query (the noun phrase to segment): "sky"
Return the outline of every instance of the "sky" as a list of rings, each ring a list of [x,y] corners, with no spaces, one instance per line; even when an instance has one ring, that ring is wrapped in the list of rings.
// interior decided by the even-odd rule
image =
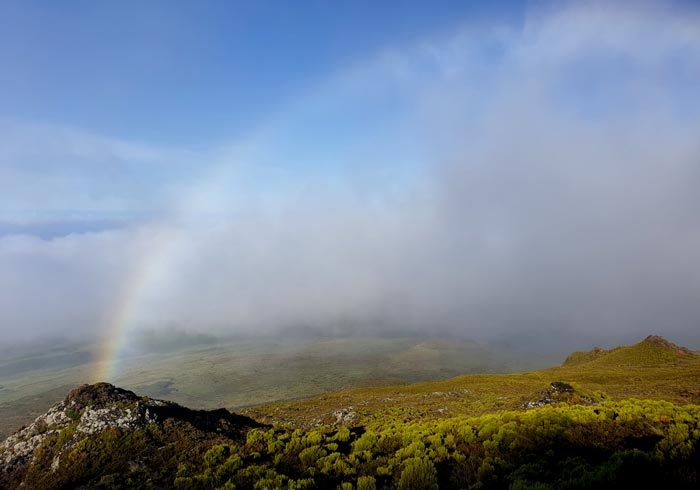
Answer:
[[[226,334],[271,334],[302,329],[330,335],[447,335],[514,345],[570,348],[636,342],[652,332],[700,349],[700,84],[700,9],[695,2],[114,2],[61,2],[5,1],[0,3],[0,338],[6,344],[50,337],[96,338],[169,328]]]

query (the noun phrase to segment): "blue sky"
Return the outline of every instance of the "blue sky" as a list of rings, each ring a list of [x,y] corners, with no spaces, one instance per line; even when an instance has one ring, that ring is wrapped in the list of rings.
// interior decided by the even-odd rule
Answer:
[[[646,18],[634,18],[621,41],[612,30],[596,37],[602,3],[497,2],[488,7],[482,2],[381,2],[249,2],[121,2],[117,4],[21,2],[4,2],[0,8],[0,60],[0,132],[6,147],[0,163],[7,189],[0,201],[0,230],[10,231],[26,223],[25,231],[45,237],[116,223],[160,219],[204,181],[230,182],[218,192],[242,196],[236,202],[245,204],[251,193],[275,199],[312,182],[351,184],[358,192],[382,193],[413,179],[465,139],[479,140],[490,110],[511,96],[504,87],[511,79],[527,76],[523,83],[537,83],[550,112],[566,113],[571,120],[609,121],[645,115],[647,90],[663,87],[664,109],[675,111],[677,117],[696,117],[700,103],[693,95],[698,80],[692,64],[694,45],[670,38],[667,50],[651,63],[639,57],[654,43],[647,29],[658,30],[662,46],[672,31],[661,24],[645,27]],[[651,4],[647,11],[658,11],[669,17],[692,9],[683,4]],[[572,32],[557,32],[553,19],[575,10]],[[567,53],[554,52],[568,37],[580,44]],[[611,7],[607,23],[627,17]],[[586,24],[585,15],[591,16],[590,33],[574,32]],[[218,210],[237,207],[218,200]]]
[[[478,22],[498,16],[505,22],[520,22],[524,11],[517,2],[507,2],[498,7],[484,8],[483,2],[339,2],[117,2],[113,3],[75,2],[64,3],[9,1],[0,5],[0,56],[4,61],[0,106],[5,116],[90,128],[96,132],[152,142],[192,145],[212,144],[232,137],[276,112],[279,106],[352,63],[378,52],[451,30],[467,22]]]
[[[413,51],[426,40],[447,38],[466,26],[492,22],[502,26],[519,26],[525,14],[524,6],[514,1],[487,8],[480,2],[446,2],[434,5],[417,2],[299,2],[123,2],[97,5],[91,2],[48,3],[9,1],[0,5],[0,58],[3,64],[0,95],[0,127],[13,148],[2,163],[10,171],[5,181],[19,195],[6,194],[0,229],[9,232],[26,222],[25,231],[45,236],[95,228],[95,224],[146,219],[172,206],[166,193],[177,193],[218,165],[250,165],[252,170],[237,173],[246,188],[274,189],[291,177],[277,178],[260,167],[274,167],[274,175],[303,173],[303,178],[333,179],[367,171],[395,179],[411,173],[422,160],[420,144],[410,149],[399,125],[415,111],[415,91],[430,80],[433,61],[428,59],[426,76],[416,76]],[[232,147],[247,147],[236,163],[211,163]],[[350,154],[392,154],[380,163]],[[394,61],[410,71],[407,82],[390,66]],[[42,152],[32,144],[35,139],[51,141]],[[64,196],[47,200],[46,191]],[[66,221],[64,229],[52,221]],[[381,146],[367,142],[382,139]]]
[[[17,339],[51,334],[102,335],[119,309],[127,331],[177,325],[194,330],[273,333],[290,327],[309,326],[330,332],[441,332],[488,340],[546,338],[559,345],[637,340],[655,331],[699,347],[700,239],[700,96],[700,12],[695,2],[598,2],[456,2],[99,2],[1,2],[0,16],[0,332]]]

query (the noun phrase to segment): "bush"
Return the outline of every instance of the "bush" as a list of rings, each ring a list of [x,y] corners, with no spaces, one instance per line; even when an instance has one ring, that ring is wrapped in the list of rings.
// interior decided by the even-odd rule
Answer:
[[[429,459],[415,457],[406,460],[397,486],[399,490],[438,490],[437,472],[433,464]]]
[[[357,490],[376,490],[376,481],[374,477],[370,476],[360,476],[357,481]]]

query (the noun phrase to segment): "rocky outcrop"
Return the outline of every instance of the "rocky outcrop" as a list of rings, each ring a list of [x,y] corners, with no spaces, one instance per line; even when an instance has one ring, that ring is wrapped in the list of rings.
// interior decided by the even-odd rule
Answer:
[[[70,392],[65,399],[37,418],[32,423],[13,434],[0,444],[0,488],[3,480],[15,480],[33,461],[37,453],[51,443],[52,457],[50,471],[56,471],[61,464],[62,456],[83,440],[111,429],[122,435],[153,424],[164,424],[167,420],[189,427],[193,430],[236,439],[253,427],[260,427],[258,423],[249,418],[233,414],[224,409],[209,411],[191,410],[173,403],[139,396],[130,391],[119,388],[107,383],[99,383],[92,385],[84,385]]]
[[[166,403],[155,400],[143,399],[133,393],[105,383],[94,385],[85,385],[69,393],[65,400],[52,407],[49,411],[37,418],[34,422],[8,437],[0,446],[0,472],[10,472],[31,462],[34,453],[49,437],[70,431],[71,436],[64,445],[65,449],[83,437],[98,433],[109,428],[132,429],[144,426],[157,420],[152,408]],[[56,465],[61,458],[57,454]]]
[[[524,402],[521,406],[526,409],[539,408],[564,401],[570,402],[575,393],[574,387],[567,383],[559,381],[556,381],[551,383],[549,387],[539,395],[539,397],[535,400]],[[585,399],[584,401],[593,401],[591,400]]]
[[[695,355],[692,351],[686,348],[669,341],[662,336],[654,335],[648,335],[642,343],[650,344],[662,347],[673,352],[677,355],[682,357]]]

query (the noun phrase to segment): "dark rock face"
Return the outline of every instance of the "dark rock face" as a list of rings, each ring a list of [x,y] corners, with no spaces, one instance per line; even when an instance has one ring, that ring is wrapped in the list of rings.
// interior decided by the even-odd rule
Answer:
[[[570,384],[559,381],[555,381],[550,384],[549,392],[554,393],[574,393],[574,388]]]
[[[143,440],[138,450],[147,455],[170,442],[186,437],[191,441],[204,441],[223,438],[230,440],[239,440],[251,429],[262,425],[249,418],[234,414],[224,409],[209,411],[188,409],[174,403],[139,396],[130,391],[119,388],[107,383],[100,383],[92,385],[84,385],[70,392],[64,400],[39,417],[31,424],[17,431],[0,444],[0,488],[13,488],[21,485],[33,489],[37,482],[25,482],[25,475],[39,472],[60,474],[70,462],[65,459],[75,459],[74,453],[80,444],[84,446],[105,436],[117,446],[138,434]],[[114,454],[110,458],[130,459],[128,454]],[[129,461],[127,467],[134,467],[133,462]]]
[[[569,401],[575,393],[574,387],[567,383],[560,381],[555,381],[550,384],[549,388],[542,392],[537,400],[528,401],[522,404],[522,407],[527,409],[534,408],[540,408],[563,401]]]

